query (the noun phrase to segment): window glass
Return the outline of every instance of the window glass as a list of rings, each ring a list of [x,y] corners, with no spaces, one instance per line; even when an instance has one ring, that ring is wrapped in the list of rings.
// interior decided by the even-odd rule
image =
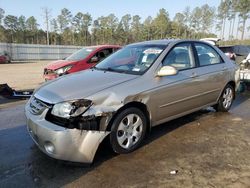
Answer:
[[[87,48],[83,48],[77,51],[65,59],[68,60],[73,60],[73,61],[85,59],[89,54],[93,52],[96,48],[88,47]]]
[[[200,66],[212,65],[215,64],[222,63],[222,60],[219,54],[211,47],[205,44],[197,43],[195,43],[195,47],[197,52]]]
[[[118,51],[120,48],[114,48],[113,51],[114,52]]]
[[[236,54],[242,56],[246,56],[250,53],[250,49],[246,46],[240,45],[238,45],[234,47],[235,51]]]
[[[109,49],[104,49],[99,51],[95,54],[94,55],[94,56],[92,57],[97,58],[98,62],[101,61],[107,57],[111,54],[113,53],[113,49],[111,48],[107,48]]]
[[[195,67],[194,59],[193,57],[192,48],[191,44],[183,43],[184,44],[180,44],[174,47],[166,57],[163,62],[163,66],[172,66],[179,70],[187,69]]]
[[[150,67],[155,61],[161,53],[166,47],[166,45],[131,45],[133,46],[128,46],[121,49],[111,55],[98,64],[95,68],[97,69],[110,71],[117,72],[121,72],[131,74],[142,74],[147,71]]]
[[[233,50],[233,47],[219,47],[222,52],[226,53],[230,52],[231,53],[235,52]]]

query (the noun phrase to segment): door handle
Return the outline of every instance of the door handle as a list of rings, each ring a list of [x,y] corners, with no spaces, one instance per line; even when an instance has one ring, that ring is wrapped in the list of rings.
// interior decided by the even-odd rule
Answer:
[[[227,70],[227,68],[228,67],[224,66],[222,68],[223,71]]]
[[[194,72],[193,72],[190,77],[193,78],[197,77],[198,75]]]

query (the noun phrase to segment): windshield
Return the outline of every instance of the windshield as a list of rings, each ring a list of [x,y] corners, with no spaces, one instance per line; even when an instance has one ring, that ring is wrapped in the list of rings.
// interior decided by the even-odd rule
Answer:
[[[135,46],[128,46],[118,51],[112,55],[102,61],[102,62],[95,66],[96,69],[110,71],[127,73],[132,74],[142,74],[148,70],[150,66],[151,66],[161,53],[166,47],[166,45],[139,45]]]
[[[68,60],[75,60],[73,61],[85,59],[89,54],[93,52],[96,48],[91,47],[89,48],[83,48],[77,51],[65,59]]]

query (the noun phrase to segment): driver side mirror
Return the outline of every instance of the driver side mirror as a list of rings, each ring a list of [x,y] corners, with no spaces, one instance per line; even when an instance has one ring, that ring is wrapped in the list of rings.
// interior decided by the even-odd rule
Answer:
[[[90,63],[97,63],[99,60],[99,58],[95,56],[90,59]]]
[[[179,72],[178,71],[175,67],[169,66],[165,66],[161,67],[161,69],[157,72],[157,76],[161,77],[166,76],[170,76],[175,75]]]

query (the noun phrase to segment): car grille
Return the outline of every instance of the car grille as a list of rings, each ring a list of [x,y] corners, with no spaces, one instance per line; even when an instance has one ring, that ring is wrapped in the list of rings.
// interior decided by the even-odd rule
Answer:
[[[39,115],[40,114],[47,108],[49,108],[48,104],[45,103],[38,99],[34,97],[33,97],[30,102],[29,106],[30,108],[30,112],[35,115]]]
[[[46,69],[45,67],[44,71],[44,75],[54,74],[56,73],[52,70],[50,69]]]

